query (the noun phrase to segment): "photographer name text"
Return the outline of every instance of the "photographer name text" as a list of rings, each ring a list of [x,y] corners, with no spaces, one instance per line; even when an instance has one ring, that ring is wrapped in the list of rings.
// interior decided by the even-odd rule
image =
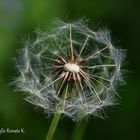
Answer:
[[[3,134],[18,134],[25,133],[25,132],[24,128],[18,128],[20,129],[15,128],[17,129],[5,128],[0,128],[0,135]]]

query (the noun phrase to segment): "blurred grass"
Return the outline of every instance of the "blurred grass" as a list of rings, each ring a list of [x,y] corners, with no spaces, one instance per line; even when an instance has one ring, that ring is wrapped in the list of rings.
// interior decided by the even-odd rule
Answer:
[[[89,24],[94,26],[101,25],[109,27],[112,31],[113,40],[115,45],[119,46],[127,50],[127,55],[125,69],[129,70],[127,80],[127,85],[119,89],[119,92],[122,97],[120,101],[120,105],[121,106],[106,110],[108,116],[110,117],[105,120],[95,119],[90,119],[90,121],[83,137],[83,140],[100,140],[105,139],[112,140],[135,140],[140,138],[139,134],[140,124],[139,117],[140,119],[140,113],[139,109],[140,103],[139,101],[140,97],[140,73],[139,75],[140,67],[139,63],[140,59],[139,35],[140,29],[140,11],[139,6],[140,4],[138,0],[105,0],[107,1],[99,0],[69,0],[35,0],[1,0],[0,3],[0,128],[25,128],[26,133],[17,135],[13,134],[4,134],[0,135],[0,140],[43,140],[45,137],[50,123],[50,119],[46,119],[45,115],[41,113],[41,110],[36,110],[29,104],[25,102],[19,94],[14,92],[12,88],[8,85],[16,74],[13,63],[11,58],[16,56],[16,50],[22,47],[22,39],[29,34],[34,37],[33,32],[35,28],[40,28],[44,30],[47,30],[51,24],[53,19],[56,17],[62,18],[64,20],[70,20],[85,16],[90,19]],[[70,140],[75,124],[69,118],[63,118],[60,122],[54,140]]]

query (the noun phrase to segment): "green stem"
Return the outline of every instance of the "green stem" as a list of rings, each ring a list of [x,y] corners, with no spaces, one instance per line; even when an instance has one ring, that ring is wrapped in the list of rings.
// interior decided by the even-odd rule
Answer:
[[[45,140],[52,140],[57,127],[58,123],[60,119],[61,114],[57,114],[57,116],[56,114],[52,120],[50,127]]]
[[[85,132],[88,125],[88,122],[85,120],[80,120],[82,121],[78,122],[79,123],[75,125],[77,126],[75,126],[72,138],[72,140],[82,140],[83,137]]]

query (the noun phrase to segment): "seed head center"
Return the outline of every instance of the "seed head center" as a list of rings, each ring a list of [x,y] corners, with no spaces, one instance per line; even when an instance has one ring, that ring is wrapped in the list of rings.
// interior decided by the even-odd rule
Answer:
[[[63,68],[64,68],[65,71],[77,73],[79,72],[80,68],[77,64],[70,63],[66,63]]]

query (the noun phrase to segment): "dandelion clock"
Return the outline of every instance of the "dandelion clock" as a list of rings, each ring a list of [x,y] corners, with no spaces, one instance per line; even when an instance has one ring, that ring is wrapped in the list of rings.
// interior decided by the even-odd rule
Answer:
[[[15,82],[18,90],[24,93],[24,99],[30,103],[43,109],[47,116],[54,116],[50,132],[47,133],[49,138],[54,132],[57,124],[61,115],[66,116],[70,118],[74,121],[78,121],[81,119],[90,115],[97,117],[104,117],[103,113],[105,108],[116,104],[116,98],[118,95],[116,89],[119,83],[123,81],[121,70],[121,65],[123,61],[125,55],[123,50],[114,47],[111,40],[110,33],[108,30],[100,30],[94,31],[88,28],[85,21],[81,20],[74,22],[70,23],[66,23],[59,20],[55,22],[54,27],[50,32],[45,32],[37,31],[36,34],[37,36],[35,41],[26,41],[24,48],[19,51],[19,57],[16,61],[17,66],[19,73],[19,75]],[[51,140],[51,138],[47,139]]]

